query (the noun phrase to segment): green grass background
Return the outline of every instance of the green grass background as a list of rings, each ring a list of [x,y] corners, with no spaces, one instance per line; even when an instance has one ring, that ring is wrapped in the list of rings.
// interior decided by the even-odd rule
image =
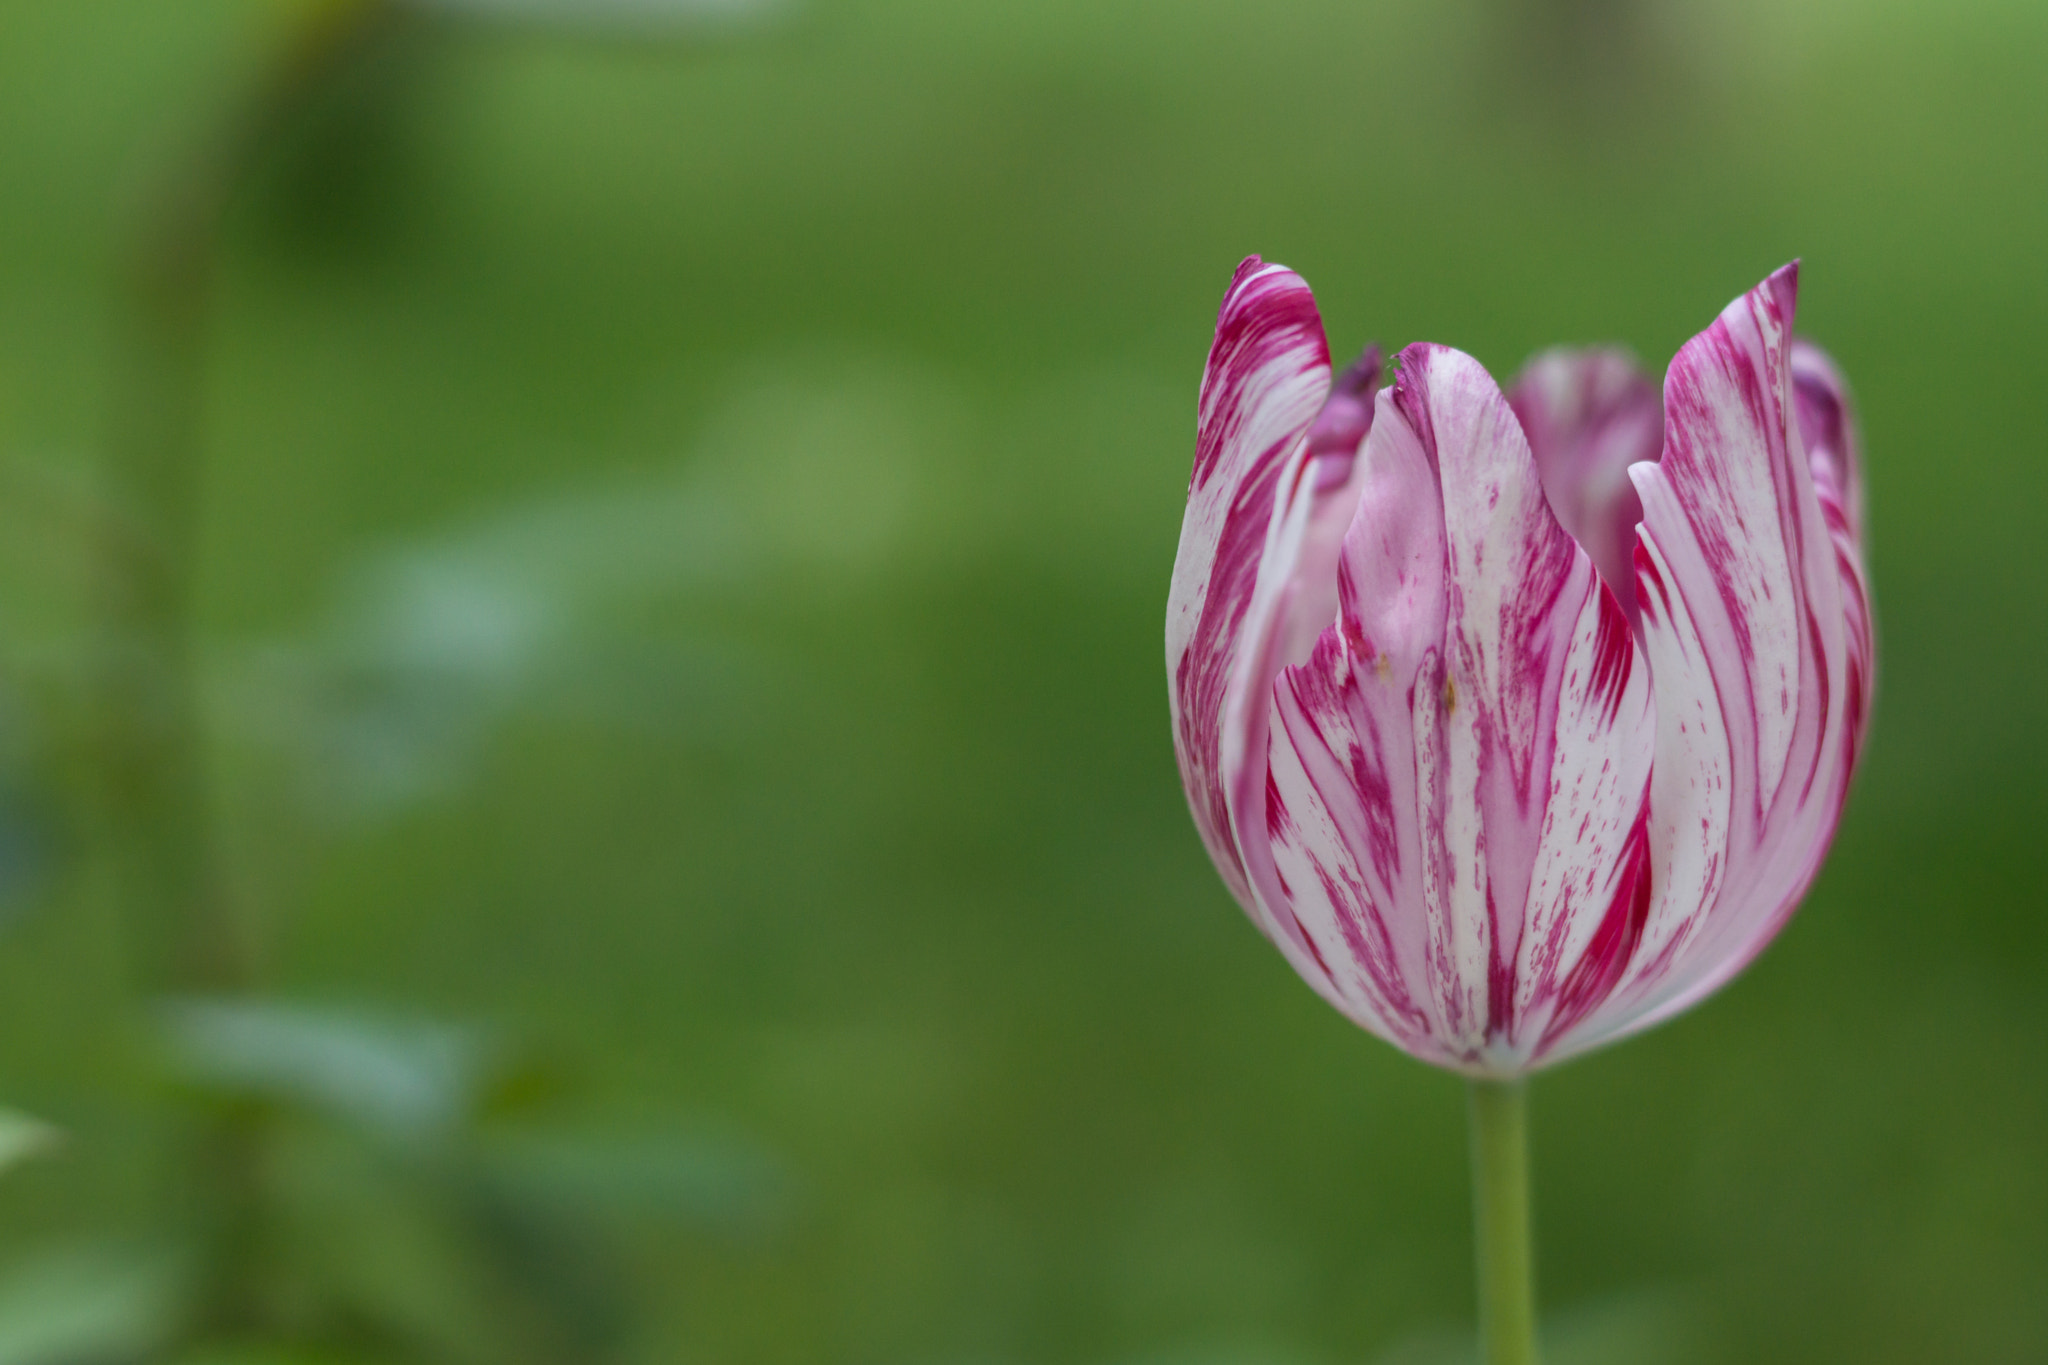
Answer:
[[[1228,901],[1187,821],[1166,727],[1161,631],[1205,344],[1231,266],[1253,250],[1305,273],[1339,349],[1428,338],[1468,349],[1503,375],[1546,344],[1619,339],[1655,365],[1776,264],[1803,257],[1801,320],[1855,384],[1866,438],[1881,677],[1874,739],[1827,872],[1782,940],[1722,996],[1662,1030],[1540,1078],[1533,1097],[1542,1298],[1565,1323],[1660,1313],[1651,1360],[2020,1363],[2048,1358],[2048,927],[2041,879],[2048,575],[2048,10],[2026,3],[1508,3],[813,0],[754,33],[651,47],[449,27],[360,81],[250,189],[232,221],[210,373],[202,617],[216,668],[331,619],[354,564],[608,489],[614,506],[680,488],[725,510],[704,553],[577,614],[565,652],[610,679],[618,651],[722,658],[717,684],[504,708],[442,791],[347,820],[320,814],[214,689],[219,813],[283,992],[486,1021],[564,1061],[577,1120],[604,1128],[703,1124],[756,1145],[791,1173],[793,1213],[761,1235],[643,1228],[628,1259],[647,1361],[965,1365],[971,1362],[1357,1362],[1417,1358],[1471,1315],[1461,1088],[1356,1031],[1312,997]],[[254,60],[275,5],[84,0],[0,9],[0,455],[41,479],[82,479],[99,440],[114,212],[125,185]],[[121,942],[86,872],[58,869],[0,942],[0,1088],[72,1132],[69,1150],[0,1188],[0,1242],[130,1227],[166,1177],[155,1110],[127,1085]],[[76,613],[45,517],[11,511],[4,622],[25,649],[63,638]]]

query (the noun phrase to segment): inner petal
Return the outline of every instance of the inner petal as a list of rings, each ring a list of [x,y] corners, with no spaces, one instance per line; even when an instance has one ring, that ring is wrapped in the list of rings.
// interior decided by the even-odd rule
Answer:
[[[1631,464],[1659,459],[1663,442],[1662,396],[1626,352],[1613,348],[1558,349],[1542,352],[1527,364],[1507,395],[1528,439],[1545,495],[1560,524],[1585,548],[1601,578],[1633,622],[1637,616],[1632,556],[1643,507],[1627,472]]]
[[[1380,348],[1371,346],[1333,382],[1331,393],[1306,436],[1306,463],[1301,478],[1312,481],[1314,501],[1293,578],[1294,586],[1281,657],[1291,666],[1305,662],[1321,633],[1336,621],[1338,609],[1338,560],[1344,536],[1355,515],[1364,484],[1358,453],[1373,423],[1374,401],[1383,364]]]

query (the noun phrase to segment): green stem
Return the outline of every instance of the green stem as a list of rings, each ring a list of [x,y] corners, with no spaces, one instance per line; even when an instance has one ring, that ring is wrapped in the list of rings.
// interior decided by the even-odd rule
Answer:
[[[185,149],[156,168],[121,227],[118,319],[103,472],[110,509],[97,550],[97,649],[93,723],[97,819],[115,868],[116,891],[134,936],[145,991],[231,991],[249,989],[258,977],[256,944],[230,907],[206,789],[204,732],[194,673],[193,606],[202,488],[206,332],[221,230],[229,205],[257,162],[378,33],[391,10],[387,0],[319,0],[297,16],[252,78]]]
[[[368,51],[397,9],[391,0],[314,0],[294,16],[264,60],[180,154],[157,166],[121,227],[116,329],[103,468],[109,514],[98,543],[92,734],[96,831],[109,855],[116,896],[134,942],[140,988],[149,993],[250,993],[261,983],[260,954],[252,926],[234,912],[210,805],[206,737],[195,664],[195,595],[203,497],[207,331],[224,222],[237,193],[284,133]],[[192,1340],[244,1334],[263,1319],[266,1136],[261,1110],[234,1106],[205,1116],[184,1139],[190,1149],[175,1207],[193,1225],[200,1261],[185,1334]]]
[[[1474,1080],[1469,1085],[1480,1338],[1484,1365],[1535,1365],[1538,1360],[1533,1276],[1525,1084],[1521,1081]]]

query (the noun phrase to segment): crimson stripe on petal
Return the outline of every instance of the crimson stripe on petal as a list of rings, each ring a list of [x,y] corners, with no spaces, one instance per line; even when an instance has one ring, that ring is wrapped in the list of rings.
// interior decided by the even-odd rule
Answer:
[[[1447,348],[1415,345],[1404,352],[1393,404],[1435,465],[1443,507],[1446,587],[1442,686],[1415,715],[1419,762],[1438,767],[1417,782],[1432,800],[1419,817],[1434,875],[1424,880],[1431,985],[1447,1040],[1467,1069],[1510,1072],[1524,1067],[1543,1043],[1568,979],[1591,945],[1630,859],[1630,833],[1642,819],[1651,723],[1649,679],[1624,614],[1587,554],[1561,526],[1546,499],[1526,436],[1505,398],[1477,361]]]
[[[1517,968],[1517,1045],[1524,1055],[1539,1057],[1606,1000],[1635,956],[1647,917],[1650,871],[1648,855],[1649,785],[1656,726],[1650,669],[1613,594],[1596,581],[1588,592],[1568,645],[1555,713],[1550,780]]]
[[[1627,472],[1632,463],[1656,459],[1662,447],[1662,402],[1655,386],[1626,352],[1611,348],[1557,349],[1540,354],[1527,364],[1508,391],[1509,402],[1524,428],[1549,505],[1565,530],[1585,549],[1625,612],[1633,617],[1635,587],[1632,552],[1642,507]]]
[[[1443,1013],[1428,989],[1430,944],[1419,908],[1427,879],[1415,715],[1436,716],[1441,685],[1440,649],[1444,610],[1441,500],[1435,473],[1411,429],[1388,411],[1392,396],[1383,393],[1356,462],[1354,513],[1342,543],[1336,575],[1338,618],[1320,637],[1307,661],[1284,671],[1274,688],[1269,750],[1275,793],[1292,818],[1271,840],[1272,876],[1253,876],[1261,895],[1286,893],[1297,922],[1332,967],[1330,998],[1353,1020],[1410,1051],[1452,1065],[1458,1059],[1439,1045]]]
[[[1869,619],[1855,534],[1853,451],[1828,444],[1850,428],[1816,400],[1837,401],[1841,390],[1813,390],[1796,376],[1819,371],[1796,358],[1792,334],[1797,267],[1787,267],[1735,302],[1673,361],[1666,385],[1666,449],[1661,463],[1633,471],[1645,507],[1637,563],[1643,628],[1652,666],[1659,726],[1652,790],[1651,850],[1658,883],[1637,961],[1606,1014],[1565,1045],[1570,1052],[1637,1030],[1684,1008],[1738,972],[1784,924],[1817,869],[1839,817],[1868,695]]]
[[[1242,636],[1276,515],[1286,498],[1282,480],[1329,388],[1330,365],[1319,316],[1306,284],[1290,271],[1250,257],[1240,265],[1224,297],[1202,384],[1195,459],[1168,604],[1166,647],[1175,746],[1185,789],[1203,840],[1231,890],[1250,908],[1250,892],[1230,824],[1222,750],[1226,692],[1240,662]]]

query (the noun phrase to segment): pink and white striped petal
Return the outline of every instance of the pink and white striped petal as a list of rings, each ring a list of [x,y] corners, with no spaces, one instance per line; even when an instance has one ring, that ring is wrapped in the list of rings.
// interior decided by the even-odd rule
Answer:
[[[1410,347],[1359,458],[1365,476],[1339,568],[1340,618],[1275,686],[1264,826],[1273,862],[1252,867],[1252,885],[1270,912],[1290,912],[1315,960],[1303,974],[1361,1025],[1437,1063],[1475,1072],[1518,1072],[1606,996],[1633,950],[1649,888],[1644,806],[1652,737],[1649,680],[1623,612],[1547,505],[1528,444],[1508,403],[1475,360],[1441,347]]]
[[[1324,992],[1349,1018],[1410,1052],[1447,1065],[1456,1060],[1439,1042],[1442,1011],[1429,991],[1427,925],[1410,911],[1423,897],[1425,794],[1418,789],[1417,718],[1433,727],[1438,715],[1444,602],[1442,512],[1436,472],[1414,432],[1390,411],[1391,393],[1379,395],[1377,417],[1357,459],[1359,487],[1335,578],[1340,610],[1306,662],[1285,671],[1274,688],[1266,819],[1272,861],[1255,882],[1262,898],[1286,903],[1330,988]]]
[[[1655,386],[1626,352],[1612,348],[1558,348],[1539,354],[1526,365],[1507,393],[1529,441],[1544,491],[1561,525],[1585,550],[1626,613],[1633,619],[1635,584],[1633,551],[1642,508],[1627,470],[1633,463],[1657,460],[1663,443],[1661,398]]]
[[[1576,1054],[1680,1011],[1733,975],[1777,932],[1810,881],[1833,834],[1867,719],[1874,655],[1861,551],[1861,478],[1850,402],[1834,365],[1791,333],[1796,277],[1790,266],[1735,302],[1672,362],[1662,398],[1618,351],[1556,351],[1533,360],[1507,398],[1473,359],[1443,346],[1410,346],[1393,389],[1379,393],[1376,350],[1332,383],[1319,317],[1300,279],[1250,259],[1227,293],[1204,381],[1198,451],[1169,607],[1168,659],[1176,748],[1196,822],[1220,871],[1249,914],[1309,984],[1353,1020],[1423,1059],[1475,1075],[1514,1075]]]
[[[1225,880],[1247,909],[1253,907],[1236,841],[1231,833],[1222,754],[1226,693],[1239,668],[1243,633],[1277,516],[1298,477],[1304,434],[1323,406],[1330,387],[1330,364],[1321,321],[1307,285],[1292,272],[1250,256],[1239,266],[1223,301],[1202,384],[1195,460],[1169,597],[1166,642],[1175,750],[1198,830]]]
[[[1632,471],[1645,510],[1637,559],[1641,623],[1651,664],[1659,726],[1652,784],[1651,850],[1659,881],[1638,953],[1604,1018],[1569,1042],[1570,1053],[1648,1026],[1687,1007],[1737,973],[1782,926],[1817,870],[1839,816],[1869,696],[1869,617],[1852,520],[1842,497],[1854,498],[1853,452],[1838,444],[1810,456],[1799,410],[1821,397],[1842,398],[1838,384],[1801,402],[1792,334],[1797,265],[1784,268],[1734,303],[1674,359],[1665,388],[1666,444],[1662,461]]]
[[[1798,419],[1817,495],[1833,541],[1847,615],[1850,751],[1846,762],[1851,767],[1860,751],[1869,722],[1875,663],[1874,625],[1862,557],[1861,540],[1864,512],[1860,451],[1853,409],[1846,385],[1832,361],[1819,347],[1796,339],[1791,353]]]
[[[1471,1069],[1506,1073],[1524,1069],[1549,1040],[1551,1019],[1597,1006],[1616,973],[1607,965],[1578,971],[1588,952],[1627,957],[1646,787],[1649,683],[1627,623],[1590,560],[1552,514],[1521,424],[1485,369],[1469,357],[1443,346],[1408,347],[1394,404],[1434,457],[1444,502],[1447,592],[1441,753],[1442,818],[1430,822],[1440,879],[1424,904],[1433,927],[1450,1035]],[[1620,944],[1600,929],[1617,912],[1625,924]]]
[[[1831,359],[1819,347],[1803,339],[1794,339],[1791,362],[1797,416],[1822,509],[1836,516],[1853,543],[1860,543],[1864,516],[1861,463],[1853,412],[1845,382]]]

